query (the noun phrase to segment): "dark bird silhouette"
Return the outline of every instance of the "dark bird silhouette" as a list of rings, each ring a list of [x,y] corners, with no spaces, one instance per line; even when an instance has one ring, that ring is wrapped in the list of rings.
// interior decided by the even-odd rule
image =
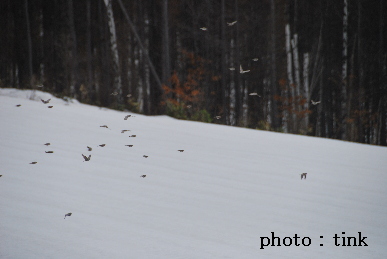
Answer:
[[[48,106],[48,108],[53,108],[53,106]]]
[[[67,216],[71,216],[72,214],[73,213],[69,213],[65,214],[64,220]]]
[[[130,135],[132,136],[128,136],[131,137],[136,137],[136,135]]]
[[[126,145],[124,146],[133,147],[133,145],[132,145]]]
[[[98,146],[102,147],[105,147],[107,145],[105,144],[102,144]]]
[[[124,120],[126,120],[130,117],[135,117],[131,115],[126,115],[124,118]]]
[[[46,143],[43,145],[49,146],[50,144],[51,143]]]
[[[144,158],[148,158],[148,156],[147,155],[143,155]]]
[[[301,181],[304,177],[306,180],[307,173],[302,173],[301,176]]]
[[[88,151],[92,151],[92,148],[88,146],[87,145]]]
[[[1,178],[3,176],[1,175],[0,175]]]
[[[147,175],[142,175],[139,177],[145,178],[146,176]]]
[[[21,105],[22,104],[18,104],[17,106],[16,104],[16,107],[20,107]]]
[[[87,158],[86,156],[82,154],[83,157],[85,161],[90,161],[91,157],[91,156],[90,154]],[[84,162],[84,161],[83,160],[83,162]]]
[[[51,99],[46,100],[46,101],[42,99],[41,100],[44,104],[48,104],[49,103]]]
[[[108,128],[108,126],[106,125],[103,125],[101,126],[100,127]]]
[[[131,130],[122,130],[121,133],[125,133],[126,132]]]
[[[184,150],[177,150],[180,152],[184,152]]]
[[[37,164],[37,162],[32,162],[29,164]]]
[[[54,153],[54,151],[45,151],[45,153]]]

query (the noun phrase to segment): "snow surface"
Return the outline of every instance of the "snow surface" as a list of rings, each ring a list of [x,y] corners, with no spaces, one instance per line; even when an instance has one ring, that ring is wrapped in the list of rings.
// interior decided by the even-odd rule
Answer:
[[[47,93],[9,89],[0,89],[0,218],[0,258],[252,258],[387,258],[387,149],[383,147],[317,138],[179,120],[164,116],[148,116],[111,110],[56,98]],[[269,246],[261,249],[261,237],[271,237],[271,232],[282,239],[286,237],[309,237],[312,243],[308,246],[288,246]],[[358,237],[359,231],[368,246],[335,246],[334,235]],[[82,155],[92,155],[90,161],[84,162]],[[299,180],[302,172],[307,172],[307,180]],[[49,104],[43,104],[40,99],[52,99]],[[67,212],[72,212],[72,216],[64,218]],[[124,120],[129,113],[135,116]],[[122,129],[132,130],[121,134]],[[94,148],[90,153],[87,146]]]

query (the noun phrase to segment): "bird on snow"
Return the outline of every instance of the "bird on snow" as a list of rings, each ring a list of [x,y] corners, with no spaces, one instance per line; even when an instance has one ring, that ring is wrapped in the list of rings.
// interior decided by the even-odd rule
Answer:
[[[92,151],[92,148],[88,146],[87,145],[88,151]]]
[[[72,214],[73,213],[69,213],[65,214],[64,220],[67,216],[71,216]]]
[[[307,173],[302,173],[301,176],[301,181],[304,177],[306,180]]]
[[[53,106],[48,106],[48,108],[53,108]]]
[[[105,147],[106,144],[100,144],[102,145],[98,145],[101,147]]]
[[[132,145],[126,145],[124,146],[133,147],[133,145]]]
[[[148,156],[147,155],[143,155],[144,158],[148,158]]]
[[[16,104],[16,107],[20,107],[21,105],[22,104],[18,104],[17,106]]]
[[[240,73],[243,74],[249,72],[251,71],[249,70],[243,70],[241,64],[240,66]]]
[[[145,178],[146,176],[147,175],[142,175],[139,177]]]
[[[128,136],[131,137],[136,137],[136,135],[130,135],[132,136]]]
[[[228,27],[229,26],[232,26],[238,22],[236,21],[232,21],[234,22],[227,22]]]
[[[316,105],[320,103],[322,101],[315,101],[311,100],[311,103],[314,105]]]
[[[103,125],[101,126],[100,127],[108,128],[108,126],[106,125]]]
[[[54,153],[54,151],[45,151],[45,153]]]
[[[184,152],[184,150],[177,150],[180,152]]]
[[[121,133],[125,133],[126,132],[131,130],[121,130]]]
[[[45,100],[41,99],[41,100],[44,104],[48,104],[49,103],[51,99]]]
[[[83,157],[85,161],[90,161],[91,157],[91,156],[90,154],[87,158],[86,156],[82,154]],[[84,161],[83,160],[83,162],[84,162]]]
[[[46,143],[43,145],[49,146],[50,144],[51,143]]]
[[[207,31],[207,29],[208,28],[204,27],[199,28],[204,31]]]
[[[248,94],[251,96],[255,96],[262,97],[259,95],[255,92]]]
[[[32,162],[29,164],[36,164],[38,162]]]

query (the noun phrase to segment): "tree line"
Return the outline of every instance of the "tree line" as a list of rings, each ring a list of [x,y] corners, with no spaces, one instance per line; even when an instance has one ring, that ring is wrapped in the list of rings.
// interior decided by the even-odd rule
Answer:
[[[386,21],[387,5],[384,0],[258,0],[142,0],[3,0],[0,4],[0,87],[42,89],[60,97],[69,96],[85,103],[146,114],[167,114],[176,118],[331,138],[386,146],[387,80],[387,44]]]

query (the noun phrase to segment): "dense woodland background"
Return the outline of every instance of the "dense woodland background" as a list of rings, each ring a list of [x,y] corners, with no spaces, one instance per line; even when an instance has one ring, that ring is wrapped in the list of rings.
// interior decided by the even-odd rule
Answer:
[[[122,110],[126,109],[145,114],[167,114],[177,118],[325,137],[386,146],[387,82],[387,36],[386,25],[387,3],[382,0],[180,0],[1,0],[0,8],[0,87],[39,89],[50,92],[60,97],[74,97],[83,102]],[[240,66],[249,72],[241,73]],[[313,105],[312,100],[320,103]]]

